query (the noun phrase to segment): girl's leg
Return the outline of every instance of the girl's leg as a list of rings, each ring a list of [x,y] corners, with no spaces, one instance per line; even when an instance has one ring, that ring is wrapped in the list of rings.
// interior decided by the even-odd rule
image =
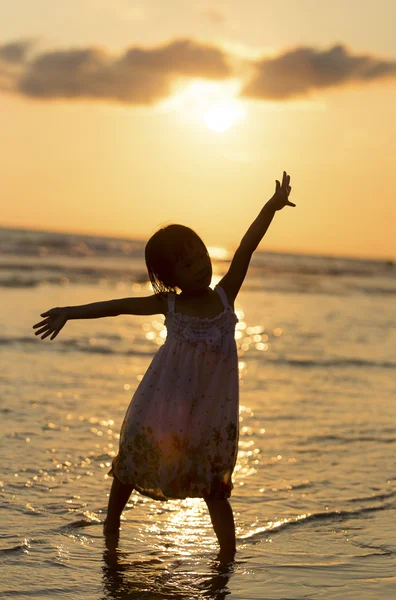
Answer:
[[[120,525],[120,516],[135,486],[128,484],[123,484],[114,476],[110,493],[108,506],[107,517],[104,523],[104,533],[107,534],[118,532]]]
[[[234,559],[236,550],[235,529],[234,519],[231,506],[228,499],[212,499],[205,497],[205,501],[207,505],[211,519],[212,524],[220,545],[220,552],[218,558],[222,561],[231,561]]]

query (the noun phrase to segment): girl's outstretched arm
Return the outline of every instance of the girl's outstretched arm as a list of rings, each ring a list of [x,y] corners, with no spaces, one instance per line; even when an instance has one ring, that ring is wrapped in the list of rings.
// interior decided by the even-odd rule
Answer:
[[[254,252],[268,229],[276,212],[287,206],[297,206],[288,200],[291,189],[290,182],[290,177],[284,170],[282,184],[276,179],[276,189],[273,197],[265,204],[260,213],[243,237],[231,263],[229,270],[219,283],[226,293],[230,302],[234,302],[246,275],[253,252]]]
[[[148,297],[126,298],[100,302],[77,306],[61,307],[54,308],[40,315],[45,319],[32,327],[38,331],[34,332],[36,336],[41,335],[41,340],[51,335],[51,341],[57,336],[68,320],[77,319],[85,319],[109,317],[124,314],[147,315],[166,313],[167,299],[163,296],[153,295]]]

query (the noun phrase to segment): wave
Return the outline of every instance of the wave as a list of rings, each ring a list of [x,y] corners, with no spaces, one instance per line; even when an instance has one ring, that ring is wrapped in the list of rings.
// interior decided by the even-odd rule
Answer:
[[[67,260],[77,262],[90,261],[94,274],[103,273],[102,259],[124,261],[125,272],[130,268],[130,260],[138,260],[141,265],[141,270],[145,271],[144,256],[145,240],[65,233],[61,233],[0,228],[0,256],[9,257],[3,267],[9,270],[29,270],[33,267],[50,270],[58,269],[58,263]],[[367,259],[274,252],[268,251],[256,251],[251,260],[250,275],[259,279],[282,275],[292,278],[297,277],[295,284],[303,288],[310,287],[310,282],[313,278],[324,277],[337,280],[337,286],[342,278],[364,278],[368,281],[379,276],[392,279],[394,284],[396,277],[396,265],[393,260]],[[382,284],[378,287],[369,285],[364,289],[364,293],[380,293],[391,294],[396,293],[396,287]],[[213,262],[225,266],[232,257],[233,251],[223,249],[226,259],[213,256]]]
[[[61,286],[72,284],[97,284],[103,281],[112,282],[135,283],[144,284],[148,283],[148,276],[143,266],[135,262],[122,265],[118,264],[108,266],[101,264],[84,265],[47,263],[10,263],[1,261],[0,266],[0,287],[13,288],[26,288],[35,287],[46,284]]]
[[[351,503],[359,502],[372,501],[387,500],[391,498],[396,498],[396,491],[389,491],[391,492],[386,492],[364,497],[356,498],[349,499],[348,502]]]
[[[268,522],[266,526],[258,528],[248,534],[240,537],[241,540],[254,540],[259,539],[269,534],[273,535],[298,526],[310,525],[317,522],[336,521],[354,519],[358,519],[368,513],[377,512],[387,510],[392,510],[396,507],[394,502],[368,506],[362,506],[356,510],[352,509],[336,509],[303,514],[288,519],[286,518],[273,522]],[[389,499],[396,495],[393,493],[388,495],[381,494],[369,498],[372,501],[380,500],[385,497]],[[351,502],[364,502],[367,498],[352,499]],[[391,550],[383,549],[384,554],[394,554]]]
[[[102,336],[112,344],[96,342],[94,345],[89,343],[89,340],[79,339],[57,340],[56,345],[56,349],[61,352],[78,352],[90,354],[94,354],[128,356],[153,356],[158,349],[158,345],[148,342],[150,349],[144,350],[141,345],[145,343],[144,337],[142,337],[138,348],[124,347],[129,341],[118,336]],[[310,368],[326,368],[330,367],[345,368],[356,367],[394,369],[396,368],[396,363],[391,361],[383,361],[343,358],[325,360],[301,359],[266,356],[266,363],[293,367]],[[43,340],[40,339],[33,334],[31,337],[27,336],[14,337],[4,336],[0,336],[0,346],[15,345],[20,345],[37,348],[39,347],[46,348],[42,344]],[[114,343],[120,344],[121,348],[114,348]],[[262,353],[257,351],[261,361],[262,359]],[[250,352],[255,353],[254,348]],[[52,345],[50,349],[55,349]]]
[[[318,360],[308,359],[284,358],[269,358],[265,361],[269,363],[283,364],[289,366],[293,366],[307,368],[339,367],[343,368],[356,367],[381,368],[392,369],[396,368],[396,363],[391,361],[380,361],[360,359],[345,358],[329,359]]]
[[[138,285],[138,292],[147,287],[147,294],[151,293],[148,277],[144,272],[132,274],[118,273],[113,271],[110,275],[98,272],[90,275],[66,273],[67,275],[31,277],[21,277],[13,276],[6,278],[0,279],[0,288],[19,289],[39,288],[44,285],[50,285],[62,287],[75,284],[90,285],[99,285],[105,281],[108,285],[116,287],[121,282],[124,292],[129,295],[137,294],[133,286]],[[391,297],[396,295],[396,288],[372,288],[368,291],[356,288],[352,290],[347,287],[335,289],[316,289],[310,286],[303,287],[285,282],[265,282],[261,280],[256,283],[252,281],[243,283],[244,292],[258,292],[268,294],[292,294],[305,295],[345,297],[357,294],[361,295],[366,294]]]
[[[65,266],[53,264],[38,265],[26,264],[21,265],[0,263],[0,288],[35,288],[46,285],[58,286],[62,287],[70,285],[100,285],[104,282],[112,287],[120,283],[124,286],[126,291],[136,284],[139,286],[138,291],[147,286],[148,293],[150,293],[149,280],[147,273],[143,266],[126,265],[122,267],[107,268],[99,265],[88,267]],[[341,285],[333,286],[331,282],[327,285],[322,284],[321,277],[308,281],[295,273],[291,278],[287,278],[287,274],[276,273],[276,276],[265,278],[261,272],[257,270],[250,273],[250,279],[244,282],[243,291],[248,292],[255,292],[269,294],[286,294],[333,296],[365,295],[391,297],[396,295],[396,286],[387,287],[374,284],[370,286],[358,285],[350,285],[348,281],[343,281]]]
[[[96,354],[111,355],[152,357],[158,348],[157,346],[150,351],[142,349],[140,344],[139,349],[129,348],[125,350],[117,350],[112,347],[105,345],[101,345],[97,343],[94,345],[86,344],[80,340],[70,340],[57,340],[56,345],[56,350],[60,352],[78,352],[90,354]],[[35,351],[39,348],[46,349],[49,345],[44,345],[43,341],[34,335],[31,337],[14,337],[0,336],[0,346],[14,345],[16,346],[20,345],[34,347]],[[51,345],[51,350],[54,351],[54,345]]]
[[[142,241],[77,236],[31,232],[15,233],[0,229],[0,280],[0,288],[34,288],[44,285],[63,286],[71,284],[94,285],[110,284],[114,286],[120,283],[127,287],[136,284],[149,288],[149,280],[144,258],[144,245]],[[341,296],[358,295],[390,297],[396,296],[396,269],[394,264],[388,261],[337,258],[255,251],[249,270],[249,277],[244,284],[244,291],[271,294],[311,294],[323,296]],[[212,257],[215,273],[221,277],[227,270],[231,253],[227,260]]]
[[[349,444],[365,442],[383,443],[388,444],[396,443],[396,436],[388,437],[383,437],[379,435],[372,435],[360,434],[357,436],[355,436],[323,435],[310,436],[305,439],[303,443],[304,447],[308,444],[315,443],[332,442],[345,444]],[[298,441],[296,445],[298,446]]]
[[[65,233],[50,232],[8,228],[0,228],[1,233],[0,240],[0,254],[8,254],[45,257],[54,255],[78,257],[107,256],[138,256],[143,257],[145,243],[141,240],[101,236]]]

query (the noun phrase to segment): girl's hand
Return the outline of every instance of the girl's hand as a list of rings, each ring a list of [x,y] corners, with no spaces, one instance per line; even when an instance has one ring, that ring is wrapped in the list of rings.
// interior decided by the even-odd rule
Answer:
[[[276,190],[274,196],[270,200],[271,203],[276,211],[280,210],[287,205],[295,207],[296,205],[288,200],[289,195],[292,188],[289,184],[290,182],[290,177],[284,170],[283,175],[282,185],[280,185],[280,181],[276,180]]]
[[[52,334],[50,339],[53,340],[58,334],[68,320],[67,308],[53,308],[46,312],[41,314],[42,317],[46,317],[44,320],[38,323],[33,326],[34,329],[41,328],[35,332],[35,336],[41,335],[41,339],[45,339],[47,337]]]

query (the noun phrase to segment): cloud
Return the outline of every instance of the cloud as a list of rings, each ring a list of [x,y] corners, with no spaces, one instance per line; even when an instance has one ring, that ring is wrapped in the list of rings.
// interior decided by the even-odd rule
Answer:
[[[151,104],[167,97],[172,93],[172,85],[177,78],[183,77],[221,80],[231,75],[231,69],[222,50],[212,46],[185,39],[180,39],[153,49],[133,47],[128,49],[120,56],[115,57],[102,48],[95,48],[60,50],[43,53],[24,63],[23,73],[15,73],[13,90],[25,96],[45,99],[66,98],[88,98],[122,102],[132,104]],[[10,54],[9,45],[0,46],[0,57]],[[8,82],[7,91],[10,91]]]
[[[264,58],[250,63],[253,68],[253,76],[241,91],[241,96],[248,98],[279,100],[283,100],[310,95],[313,90],[317,90],[345,85],[352,82],[358,82],[362,83],[396,75],[396,62],[383,60],[369,55],[352,55],[345,46],[336,45],[328,50],[322,51],[309,47],[296,48],[285,52],[276,57]]]
[[[294,48],[275,56],[250,59],[230,50],[188,39],[178,39],[153,48],[135,47],[127,48],[121,55],[115,55],[103,48],[95,47],[49,51],[33,54],[30,42],[13,42],[0,45],[0,91],[13,92],[25,97],[51,100],[59,98],[74,100],[84,99],[140,105],[151,105],[172,95],[175,83],[181,79],[194,79],[199,78],[221,81],[231,77],[239,78],[242,86],[239,97],[263,100],[286,100],[310,95],[314,92],[337,86],[341,87],[352,82],[366,83],[372,81],[379,81],[396,75],[396,62],[369,55],[354,55],[341,44],[324,51],[309,47]]]
[[[16,41],[0,45],[0,90],[11,92],[15,90],[15,85],[19,78],[23,72],[24,64],[27,58],[32,42],[27,40],[23,40],[21,41]]]
[[[15,64],[22,63],[25,59],[30,48],[33,42],[26,40],[22,40],[8,43],[0,46],[0,61],[7,63]]]

